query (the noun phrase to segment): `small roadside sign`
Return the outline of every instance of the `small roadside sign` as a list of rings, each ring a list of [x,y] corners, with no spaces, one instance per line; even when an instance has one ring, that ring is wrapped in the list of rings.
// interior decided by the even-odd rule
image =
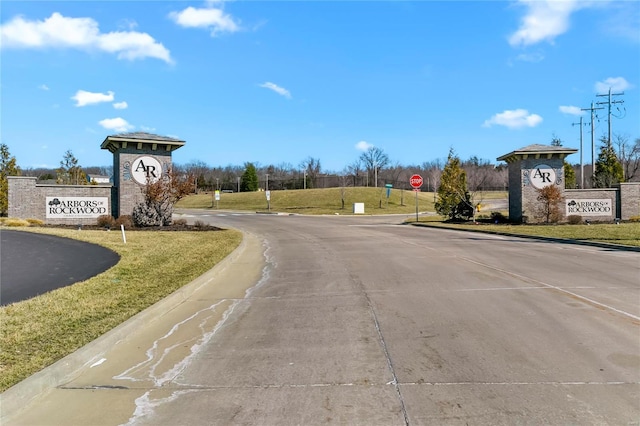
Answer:
[[[217,190],[215,192],[215,199],[216,201],[220,201],[220,192],[221,191]]]
[[[265,191],[267,201],[270,201],[271,196],[271,192],[269,191]]]

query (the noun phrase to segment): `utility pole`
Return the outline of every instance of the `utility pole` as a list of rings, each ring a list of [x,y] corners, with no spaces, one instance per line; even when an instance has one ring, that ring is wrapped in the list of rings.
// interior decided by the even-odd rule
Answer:
[[[592,176],[595,175],[595,141],[594,136],[595,126],[594,122],[595,118],[595,111],[599,109],[603,109],[602,107],[598,108],[594,107],[593,101],[590,108],[584,108],[580,110],[585,111],[590,111],[591,115],[591,152]]]
[[[572,126],[579,125],[580,127],[580,168],[581,184],[580,189],[584,189],[584,172],[583,151],[583,117],[580,117],[580,119],[579,123],[572,123]]]
[[[607,94],[599,94],[595,96],[600,97],[608,96],[608,100],[605,102],[597,102],[598,105],[603,105],[608,104],[608,140],[611,145],[612,139],[611,116],[612,114],[611,110],[612,104],[624,103],[624,100],[618,100],[612,101],[612,96],[620,96],[624,95],[624,92],[618,93],[611,93],[611,86]]]

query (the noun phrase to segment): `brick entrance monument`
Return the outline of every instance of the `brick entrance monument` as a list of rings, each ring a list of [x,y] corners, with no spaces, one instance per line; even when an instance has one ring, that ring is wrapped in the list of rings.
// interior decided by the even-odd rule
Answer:
[[[136,205],[144,200],[141,188],[149,182],[154,182],[166,175],[171,168],[172,160],[172,152],[185,145],[185,141],[173,138],[142,132],[135,132],[108,136],[101,145],[101,149],[106,149],[113,153],[113,164],[112,214],[116,218],[122,215],[130,215]]]
[[[508,163],[509,211],[509,219],[514,222],[522,222],[533,221],[533,213],[537,203],[538,189],[554,184],[563,194],[565,189],[564,170],[564,159],[569,155],[577,152],[577,149],[555,146],[539,145],[535,144],[516,150],[497,158],[498,161],[504,161]]]

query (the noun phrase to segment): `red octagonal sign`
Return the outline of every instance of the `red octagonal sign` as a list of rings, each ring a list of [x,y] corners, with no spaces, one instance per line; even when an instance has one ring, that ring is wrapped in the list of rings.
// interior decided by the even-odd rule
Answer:
[[[417,174],[415,174],[410,177],[410,184],[413,188],[417,189],[421,187],[423,183],[423,177]]]

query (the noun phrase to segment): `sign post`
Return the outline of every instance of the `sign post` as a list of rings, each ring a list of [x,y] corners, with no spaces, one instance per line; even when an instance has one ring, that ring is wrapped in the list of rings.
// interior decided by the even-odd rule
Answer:
[[[423,183],[423,178],[419,174],[415,174],[410,177],[410,184],[414,190],[416,198],[415,197],[416,211],[416,222],[418,222],[419,211],[418,206],[418,193]]]
[[[268,211],[270,211],[270,208],[271,192],[268,190],[266,191],[265,192],[267,203]]]

